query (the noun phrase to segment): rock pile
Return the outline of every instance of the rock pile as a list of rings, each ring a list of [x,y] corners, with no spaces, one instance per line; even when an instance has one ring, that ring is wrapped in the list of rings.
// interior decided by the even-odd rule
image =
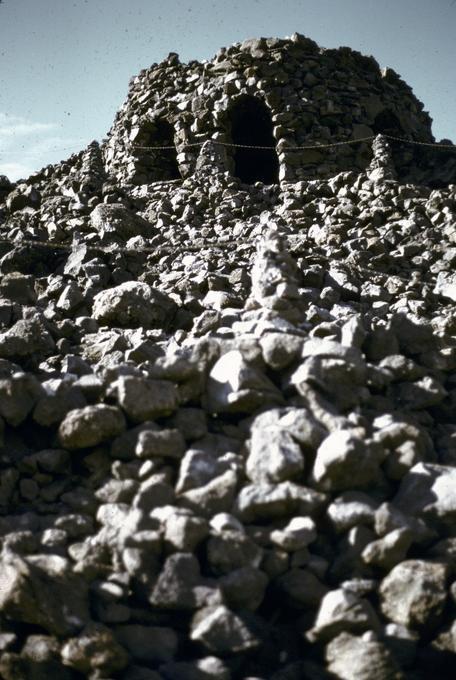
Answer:
[[[121,184],[104,170],[100,148],[94,143],[86,151],[15,186],[2,180],[0,286],[0,467],[0,675],[4,680],[31,679],[199,680],[240,678],[369,680],[453,678],[456,648],[456,424],[456,276],[456,185],[439,188],[398,182],[388,141],[378,137],[370,166],[337,174],[329,180],[311,179],[278,185],[244,184],[219,168],[213,149],[200,159],[196,173],[179,183]]]

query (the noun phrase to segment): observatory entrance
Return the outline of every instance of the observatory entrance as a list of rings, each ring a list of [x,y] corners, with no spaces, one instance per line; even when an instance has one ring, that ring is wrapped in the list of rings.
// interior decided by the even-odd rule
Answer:
[[[396,140],[389,140],[392,156],[398,181],[405,181],[409,170],[410,161],[413,157],[415,164],[419,165],[419,158],[422,151]],[[372,126],[374,133],[394,136],[399,138],[408,136],[404,130],[398,117],[392,110],[385,109],[377,115]]]
[[[174,128],[166,119],[160,118],[152,121],[148,120],[142,123],[139,133],[134,142],[134,149],[136,160],[136,168],[135,181],[140,184],[166,180],[181,179],[177,158],[177,153],[174,143]]]
[[[155,130],[153,136],[153,145],[160,147],[172,147],[155,151],[157,169],[161,169],[162,178],[167,180],[172,179],[180,179],[180,174],[177,159],[177,152],[174,143],[174,129],[170,123],[164,119],[159,119],[154,122]]]
[[[245,183],[252,184],[258,181],[268,184],[279,183],[279,164],[277,154],[275,149],[276,141],[273,135],[273,126],[270,109],[260,100],[252,96],[246,96],[238,99],[228,112],[232,143],[240,145],[274,147],[270,149],[235,148],[231,154],[234,164],[234,175]]]

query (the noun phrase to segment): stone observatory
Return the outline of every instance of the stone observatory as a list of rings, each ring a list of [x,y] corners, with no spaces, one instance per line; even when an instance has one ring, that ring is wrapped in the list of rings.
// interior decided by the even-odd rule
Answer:
[[[0,176],[0,679],[18,680],[453,680],[456,658],[456,148],[448,141],[434,142],[430,117],[398,74],[347,48],[326,51],[301,35],[285,39],[260,38],[222,49],[211,62],[181,64],[176,53],[136,77],[106,139],[17,183]]]
[[[172,54],[163,62],[141,72],[131,83],[127,100],[117,115],[104,149],[105,170],[119,181],[145,184],[155,181],[189,176],[194,172],[200,147],[190,146],[210,139],[230,144],[273,148],[261,150],[225,147],[224,165],[229,172],[248,184],[257,181],[269,184],[313,177],[327,177],[348,169],[363,170],[372,157],[371,143],[335,147],[329,150],[308,149],[298,150],[293,148],[368,138],[381,133],[423,142],[432,142],[431,119],[406,83],[391,69],[381,69],[373,57],[367,57],[348,48],[325,50],[307,38],[296,33],[291,39],[252,39],[219,51],[212,61],[181,64],[177,54]],[[406,178],[419,163],[420,155],[416,148],[395,143],[393,151],[399,177]],[[169,146],[167,150],[147,148]]]

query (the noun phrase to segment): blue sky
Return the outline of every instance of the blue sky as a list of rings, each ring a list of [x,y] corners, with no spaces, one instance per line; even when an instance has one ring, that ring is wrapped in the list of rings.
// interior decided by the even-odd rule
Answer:
[[[434,120],[433,131],[437,139],[448,138],[456,142],[456,91],[455,78],[456,56],[456,0],[195,0],[191,2],[184,0],[3,0],[0,4],[0,174],[6,174],[12,179],[23,177],[49,163],[59,162],[94,139],[101,140],[111,126],[115,113],[125,98],[130,77],[165,57],[171,51],[178,52],[182,61],[211,58],[219,48],[249,37],[272,36],[284,37],[297,31],[330,48],[346,45],[375,57],[380,65],[393,67],[411,86]]]

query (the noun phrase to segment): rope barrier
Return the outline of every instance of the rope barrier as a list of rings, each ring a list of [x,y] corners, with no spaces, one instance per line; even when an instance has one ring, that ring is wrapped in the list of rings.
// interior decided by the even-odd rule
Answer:
[[[324,144],[316,144],[296,146],[285,146],[280,145],[278,150],[276,146],[246,145],[220,141],[211,139],[206,141],[229,148],[234,148],[254,150],[277,150],[282,152],[327,149],[348,145],[368,142],[374,140],[377,135],[373,135],[362,138]],[[443,144],[418,141],[387,134],[381,135],[388,139],[399,142],[413,145],[444,150],[456,151],[456,145],[450,144]],[[176,150],[176,145],[153,146],[131,145],[133,149],[157,151]],[[179,145],[179,149],[184,149],[195,148],[203,146],[206,143],[202,141]],[[73,151],[73,155],[78,155],[86,150],[74,151],[74,147],[53,148],[49,151]],[[11,150],[1,150],[0,156],[7,154],[17,155],[17,151]]]
[[[231,247],[232,241],[205,241],[203,245],[187,245],[177,248],[174,246],[160,245],[153,247],[133,247],[129,248],[121,246],[104,246],[101,244],[91,244],[82,242],[74,244],[63,244],[44,240],[40,241],[31,239],[23,239],[16,241],[12,239],[0,238],[0,243],[7,243],[15,247],[30,246],[47,248],[53,250],[72,251],[80,247],[85,247],[91,251],[100,251],[108,254],[125,253],[138,253],[142,252],[160,255],[175,254],[181,251],[199,251],[203,250],[207,247]],[[250,239],[236,239],[236,243],[247,243],[255,248],[255,242]]]
[[[0,243],[8,243],[18,247],[26,245],[43,247],[53,250],[58,250],[70,252],[76,249],[80,246],[86,247],[89,251],[101,251],[109,254],[126,253],[152,253],[160,257],[173,254],[174,255],[192,252],[201,252],[210,247],[222,249],[232,248],[233,240],[219,241],[207,241],[202,245],[187,245],[179,247],[162,245],[154,247],[134,248],[128,248],[120,246],[116,248],[93,244],[79,243],[68,245],[60,244],[48,241],[38,241],[30,239],[24,239],[20,241],[15,241],[4,238],[0,238]],[[372,267],[366,267],[361,264],[354,263],[349,265],[349,267],[370,275],[375,274],[385,277],[389,276],[388,273]],[[305,247],[306,243],[302,242],[293,244],[293,239],[299,239],[301,236],[297,234],[285,236],[284,240],[287,242],[287,246],[292,248],[301,246]],[[323,264],[327,259],[324,255],[317,253],[308,253],[310,260],[316,263]],[[244,238],[240,239],[235,239],[236,243],[249,245],[252,249],[256,249],[256,240],[249,238]],[[407,281],[410,279],[398,273],[392,274],[403,281]]]
[[[365,142],[365,141],[369,141],[375,138],[375,136],[370,136],[368,137],[362,138],[355,140],[349,140],[327,144],[320,144],[300,146],[280,146],[279,151],[311,150],[316,149],[327,148]],[[274,150],[278,147],[275,146],[263,146],[245,145],[223,142],[218,142],[214,142],[227,147],[253,149]]]
[[[421,146],[431,147],[441,149],[445,149],[455,151],[456,149],[456,145],[452,144],[443,144],[426,142],[422,142],[413,140],[409,140],[405,138],[389,135],[382,135],[385,137],[392,140],[401,142]]]
[[[183,250],[203,250],[207,247],[230,247],[234,241],[238,244],[246,244],[254,248],[256,247],[256,238],[247,237],[241,238],[221,240],[206,240],[202,238],[195,240],[204,242],[193,246],[189,244],[176,248],[176,246],[163,244],[152,247],[126,247],[113,244],[109,246],[105,246],[100,243],[93,243],[79,242],[68,244],[64,244],[46,240],[39,241],[34,239],[26,239],[16,240],[0,237],[0,243],[7,243],[15,247],[29,246],[42,247],[55,250],[72,251],[80,247],[86,247],[87,250],[104,252],[108,254],[114,254],[119,252],[132,253],[138,253],[142,252],[149,253],[158,254],[177,253]],[[283,237],[290,247],[305,246],[305,242],[308,237],[304,234],[290,234]],[[455,230],[449,233],[456,233],[456,228]]]
[[[339,147],[347,145],[369,142],[375,140],[376,134],[362,138],[324,144],[313,144],[297,146],[289,146],[283,145],[277,146],[248,145],[238,144],[216,140],[205,140],[212,143],[229,148],[233,148],[255,150],[270,150],[282,152],[326,149]],[[443,144],[418,141],[387,134],[381,136],[391,140],[412,145],[433,148],[441,150],[445,150],[456,151],[456,145],[450,144]],[[157,151],[176,150],[176,145],[153,146],[133,145],[130,148],[135,149]],[[179,150],[201,147],[206,143],[202,141],[179,145]],[[74,151],[74,147],[53,148],[49,151],[73,151],[73,155],[78,155],[86,150]],[[11,154],[17,155],[17,151],[11,150],[1,150],[0,155]]]
[[[176,145],[152,146],[144,146],[134,145],[130,148],[140,149],[157,150],[176,150]],[[179,148],[189,148],[202,146],[206,142],[196,142],[192,143],[188,143],[183,145],[179,145]]]
[[[280,146],[278,150],[282,152],[306,150],[325,149],[354,144],[362,143],[372,141],[376,138],[376,134],[362,138],[324,144],[316,144],[297,146]],[[441,150],[449,150],[456,151],[456,145],[450,144],[443,144],[427,142],[421,142],[387,134],[381,135],[388,139],[408,144],[435,148]],[[209,139],[207,141],[213,144],[219,145],[231,148],[239,148],[255,150],[277,150],[277,146],[245,145]],[[176,150],[176,145],[156,146],[149,146],[135,145],[130,148],[136,149],[151,150]],[[193,148],[202,146],[207,142],[195,142],[178,146],[179,149]]]

